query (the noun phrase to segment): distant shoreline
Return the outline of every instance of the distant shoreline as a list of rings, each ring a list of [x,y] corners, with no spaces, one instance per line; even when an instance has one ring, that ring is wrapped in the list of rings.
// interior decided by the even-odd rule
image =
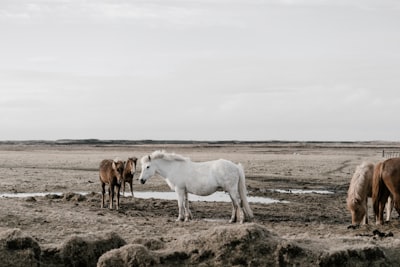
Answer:
[[[274,146],[315,147],[369,147],[392,148],[400,148],[400,142],[390,141],[291,141],[277,140],[255,141],[225,140],[220,141],[194,140],[117,140],[86,139],[85,139],[62,139],[58,140],[16,140],[0,141],[0,145],[50,145],[57,146],[80,145],[109,146],[120,146],[143,145],[203,145],[207,146],[228,145],[263,145],[271,147]]]

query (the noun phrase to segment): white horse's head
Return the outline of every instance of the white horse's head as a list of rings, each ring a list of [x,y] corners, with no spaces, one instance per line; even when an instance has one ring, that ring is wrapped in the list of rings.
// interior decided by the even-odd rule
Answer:
[[[145,182],[151,177],[155,175],[156,169],[154,165],[151,160],[151,156],[150,155],[148,156],[144,156],[141,160],[141,173],[138,179],[142,183],[140,184],[145,184]]]

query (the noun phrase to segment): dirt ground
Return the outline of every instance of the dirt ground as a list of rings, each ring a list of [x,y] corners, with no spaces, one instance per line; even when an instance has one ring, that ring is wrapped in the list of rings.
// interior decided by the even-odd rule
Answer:
[[[346,208],[346,196],[349,183],[356,166],[363,161],[377,162],[382,160],[382,150],[400,150],[400,144],[376,143],[290,143],[272,142],[250,144],[246,143],[142,144],[138,145],[86,144],[4,143],[0,145],[0,193],[46,192],[51,195],[40,197],[12,198],[0,197],[0,230],[18,228],[37,240],[42,249],[56,247],[72,236],[91,234],[101,235],[110,231],[116,232],[129,244],[142,240],[159,240],[168,246],[182,236],[194,236],[219,227],[229,227],[228,221],[231,213],[231,204],[215,202],[190,202],[194,220],[189,222],[176,222],[178,211],[177,200],[142,199],[127,197],[122,197],[120,210],[101,209],[100,183],[98,176],[98,165],[102,159],[117,157],[124,160],[135,155],[138,159],[160,148],[190,157],[192,161],[204,161],[222,158],[242,163],[246,176],[246,182],[249,195],[272,198],[288,202],[269,204],[249,203],[255,215],[253,222],[244,224],[261,226],[285,241],[294,243],[301,247],[317,253],[319,257],[349,248],[379,248],[384,252],[383,260],[378,264],[389,266],[400,260],[400,225],[394,210],[392,222],[382,226],[375,226],[372,208],[369,202],[369,224],[358,229],[348,229],[352,219]],[[142,186],[137,180],[141,170],[139,163],[134,183],[134,191],[171,191],[161,177],[154,177]],[[334,194],[309,194],[278,193],[275,189],[329,190]],[[70,194],[72,192],[93,192],[85,196]],[[366,254],[363,259],[366,266],[370,260]],[[50,194],[55,192],[65,193],[60,197]]]

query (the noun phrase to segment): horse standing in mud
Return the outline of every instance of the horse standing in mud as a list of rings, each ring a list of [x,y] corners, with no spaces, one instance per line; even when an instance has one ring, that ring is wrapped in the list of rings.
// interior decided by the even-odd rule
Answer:
[[[118,211],[119,207],[120,195],[120,191],[121,183],[123,179],[124,164],[122,161],[110,160],[103,160],[100,164],[99,176],[102,188],[102,199],[101,208],[103,208],[105,200],[105,185],[108,184],[109,202],[109,206],[111,210],[113,208],[113,204],[115,191],[115,186],[117,190],[116,203],[116,208]]]
[[[386,202],[391,194],[393,198],[394,207],[400,215],[400,158],[391,158],[380,163],[375,167],[372,185],[372,194],[373,206],[376,219],[376,225],[383,224],[383,213],[385,206]]]
[[[348,191],[347,201],[347,209],[351,212],[352,220],[352,225],[348,228],[355,228],[361,224],[368,224],[368,197],[372,197],[372,183],[374,171],[374,164],[364,162],[357,167],[352,177]],[[389,222],[392,209],[392,204],[391,198],[389,198],[387,208],[387,219]]]
[[[250,218],[254,216],[247,200],[244,170],[241,164],[236,164],[230,161],[221,159],[219,160],[204,162],[193,162],[189,159],[173,153],[167,153],[164,151],[156,151],[148,156],[144,156],[141,160],[142,169],[139,179],[142,184],[156,173],[163,177],[171,189],[177,193],[178,197],[178,202],[179,214],[177,221],[188,220],[192,218],[189,206],[188,193],[203,196],[209,195],[215,192],[220,188],[229,193],[233,206],[231,218],[229,222],[232,223],[238,219],[242,224],[245,219],[245,215]]]
[[[367,163],[363,162],[361,165],[357,166],[355,172],[352,177],[348,191],[347,201],[347,207],[351,213],[352,219],[352,226],[356,226],[360,224],[368,224],[368,197],[372,197],[372,180],[374,169],[374,165],[371,163]]]
[[[125,164],[123,175],[123,183],[122,181],[123,189],[123,196],[125,193],[125,185],[127,182],[130,186],[132,197],[134,197],[133,188],[133,178],[136,171],[137,159],[136,157],[131,157],[133,158],[128,158],[128,159]]]

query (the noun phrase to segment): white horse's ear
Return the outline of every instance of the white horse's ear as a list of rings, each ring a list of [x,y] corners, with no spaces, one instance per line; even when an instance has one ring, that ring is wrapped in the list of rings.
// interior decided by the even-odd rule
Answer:
[[[112,168],[115,169],[116,169],[116,162],[114,160],[112,163]]]

